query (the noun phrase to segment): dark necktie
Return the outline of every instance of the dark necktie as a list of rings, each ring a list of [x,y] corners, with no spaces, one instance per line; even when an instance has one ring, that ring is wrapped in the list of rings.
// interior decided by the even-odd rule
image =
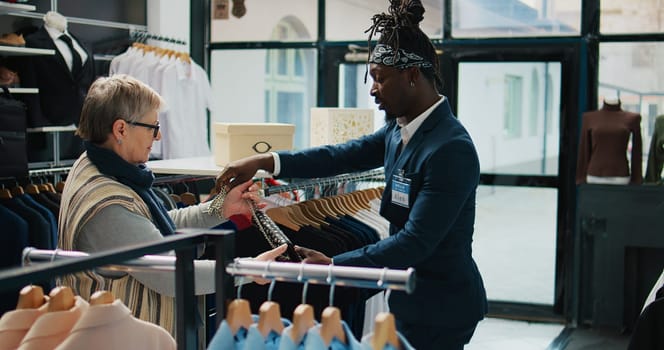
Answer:
[[[66,43],[70,50],[72,57],[72,70],[71,72],[73,77],[77,77],[80,72],[82,68],[82,64],[81,57],[75,49],[73,45],[72,40],[69,36],[63,34],[58,38]]]

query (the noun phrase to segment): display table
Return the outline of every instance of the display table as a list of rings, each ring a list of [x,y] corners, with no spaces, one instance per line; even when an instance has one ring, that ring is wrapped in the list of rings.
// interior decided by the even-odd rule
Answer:
[[[197,157],[173,159],[150,161],[146,163],[154,174],[188,175],[203,176],[208,176],[215,177],[219,175],[224,168],[216,165],[212,156],[206,156],[204,157]],[[267,172],[260,170],[256,175],[257,178],[265,178],[272,176]]]

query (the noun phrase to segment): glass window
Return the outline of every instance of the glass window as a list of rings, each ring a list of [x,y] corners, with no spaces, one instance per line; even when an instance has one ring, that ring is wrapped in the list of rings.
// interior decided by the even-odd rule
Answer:
[[[506,301],[552,305],[554,300],[557,200],[558,190],[546,188],[505,187],[497,186],[478,186],[475,228],[473,239],[473,256],[483,277],[488,299],[496,301]]]
[[[273,49],[269,50],[212,50],[210,75],[216,109],[211,113],[211,122],[239,122],[248,123],[277,122],[292,123],[296,125],[296,133],[294,143],[295,149],[301,149],[307,146],[309,141],[309,110],[316,105],[316,49]],[[282,52],[286,52],[285,74],[279,73],[277,66],[282,65]],[[300,56],[301,68],[304,74],[298,76],[295,66],[296,56]],[[266,67],[266,69],[256,69],[256,67]]]
[[[366,68],[366,64],[349,63],[351,64],[339,64],[339,99],[338,103],[339,107],[348,108],[365,108],[374,110],[374,129],[378,131],[385,123],[385,112],[378,109],[378,105],[375,102],[374,98],[370,96],[370,90],[373,82],[370,76],[367,76],[367,83],[364,82]]]
[[[646,33],[660,33],[664,31],[664,12],[661,2],[657,0],[643,0],[635,1],[613,0],[602,0],[600,3],[601,16],[600,21],[600,32],[605,34]]]
[[[481,173],[493,173],[535,175],[557,175],[558,171],[561,69],[560,63],[532,62],[492,63],[467,63],[459,64],[459,86],[458,117],[468,130],[475,143],[480,159]],[[531,125],[536,125],[535,132],[530,132]],[[523,91],[526,86],[531,87],[530,91]],[[527,116],[522,115],[527,111],[531,114]],[[532,88],[536,83],[539,88]]]
[[[639,113],[641,118],[644,171],[648,168],[646,164],[651,155],[649,151],[652,138],[655,129],[655,121],[664,109],[664,81],[660,78],[664,76],[664,67],[656,60],[664,54],[664,43],[640,42],[633,43],[600,43],[600,50],[598,104],[601,108],[605,97],[619,98],[623,110]],[[632,153],[628,152],[628,158]]]
[[[504,134],[510,139],[521,138],[522,116],[523,92],[522,84],[523,80],[520,76],[506,75],[505,80],[503,119],[504,123]]]
[[[364,31],[372,25],[371,18],[376,14],[388,11],[389,2],[384,0],[346,0],[342,1],[326,1],[326,39],[332,41],[345,41],[368,40],[368,34]],[[424,19],[420,25],[423,30],[431,39],[442,38],[443,0],[423,0],[422,2],[425,9]]]
[[[506,0],[502,1],[488,0],[457,0],[452,2],[452,36],[457,38],[478,37],[521,37],[544,36],[563,36],[576,35],[580,34],[581,8],[581,1],[577,0]]]
[[[231,8],[229,16],[221,16],[218,11],[214,12],[215,2],[212,2],[211,21],[211,42],[282,41],[294,42],[303,41],[315,41],[317,36],[318,16],[317,12],[318,2],[309,0],[281,0],[277,1],[267,0],[258,0],[256,1],[237,2],[233,1],[228,4]],[[244,3],[247,12],[240,18],[234,16],[232,8],[235,3]],[[288,23],[292,26],[285,31],[279,26],[284,23]],[[275,36],[275,28],[281,32]],[[290,34],[291,29],[296,35]]]

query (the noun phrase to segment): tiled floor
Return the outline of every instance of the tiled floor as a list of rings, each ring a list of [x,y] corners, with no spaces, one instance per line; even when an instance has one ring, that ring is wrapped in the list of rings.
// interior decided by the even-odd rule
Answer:
[[[490,318],[488,318],[480,322],[471,341],[465,348],[465,350],[503,350],[507,349],[514,350],[546,350],[553,341],[560,333],[563,330],[564,326],[560,324],[552,324],[536,323]]]

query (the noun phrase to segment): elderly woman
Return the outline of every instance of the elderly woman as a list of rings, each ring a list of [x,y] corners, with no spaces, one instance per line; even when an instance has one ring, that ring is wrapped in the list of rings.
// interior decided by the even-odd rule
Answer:
[[[209,203],[167,211],[151,188],[154,178],[152,172],[144,164],[148,159],[153,142],[160,139],[158,112],[163,103],[161,97],[147,85],[125,74],[99,79],[93,83],[84,102],[77,133],[84,141],[85,151],[72,167],[63,190],[59,220],[59,238],[58,245],[59,249],[95,252],[140,243],[156,241],[174,233],[176,228],[209,228],[222,223],[226,218],[236,214],[248,215],[251,209],[247,200],[257,201],[256,188],[250,180],[230,190],[219,213],[209,213]],[[161,325],[174,335],[174,274],[166,272],[142,272],[111,279],[92,273],[81,273],[63,278],[62,283],[71,287],[86,300],[96,290],[109,290],[129,307],[138,318]],[[195,261],[196,294],[214,293],[214,261]],[[272,259],[285,251],[285,245],[258,257],[263,260]]]

